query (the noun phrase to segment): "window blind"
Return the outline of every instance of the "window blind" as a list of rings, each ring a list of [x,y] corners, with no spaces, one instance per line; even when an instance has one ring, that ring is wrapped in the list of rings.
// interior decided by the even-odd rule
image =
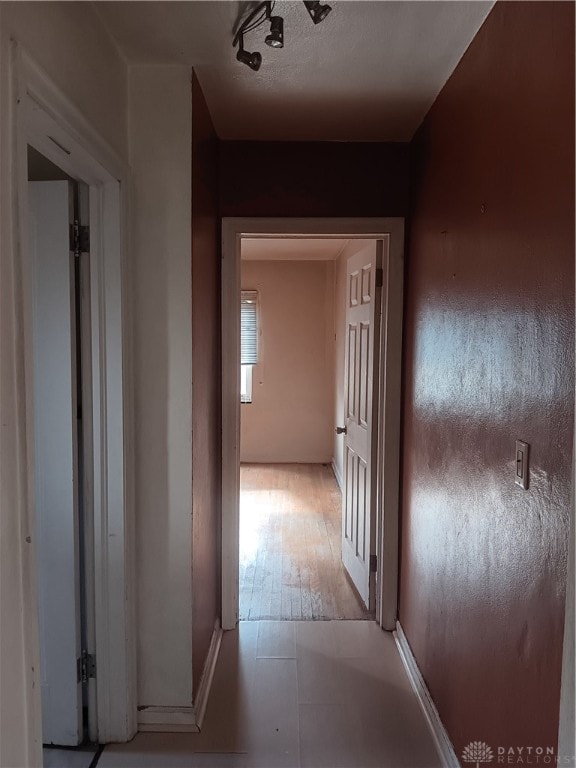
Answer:
[[[254,290],[243,290],[241,293],[241,365],[255,365],[258,361],[258,293]]]

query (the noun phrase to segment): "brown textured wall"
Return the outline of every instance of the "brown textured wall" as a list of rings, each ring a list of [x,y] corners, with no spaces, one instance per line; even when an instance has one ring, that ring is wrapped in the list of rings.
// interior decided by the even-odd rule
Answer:
[[[556,745],[557,739],[571,468],[574,380],[574,10],[572,3],[502,3],[498,2],[425,120],[413,144],[413,204],[407,279],[402,552],[400,620],[458,754],[470,740],[483,740],[492,746]],[[519,438],[531,443],[530,489],[526,492],[514,484],[514,442]]]
[[[347,216],[406,216],[409,203],[409,145],[400,143],[274,142],[244,142],[229,141],[221,143],[220,207],[222,216],[262,216],[266,217]]]
[[[219,533],[221,486],[220,399],[220,274],[218,196],[218,140],[199,84],[194,74],[192,84],[192,405],[193,465],[192,469],[193,541],[193,579],[192,652],[194,696],[197,692],[216,619],[220,614],[220,537]]]

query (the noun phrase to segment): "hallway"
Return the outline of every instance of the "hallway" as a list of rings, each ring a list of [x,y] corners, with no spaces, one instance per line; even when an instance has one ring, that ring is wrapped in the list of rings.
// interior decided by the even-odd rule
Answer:
[[[370,617],[351,586],[341,561],[341,494],[331,468],[321,464],[243,464],[241,468],[239,616],[241,620],[273,620],[364,619]]]
[[[139,733],[131,743],[106,746],[97,768],[299,768],[434,768],[440,762],[417,700],[406,675],[392,635],[368,621],[270,622],[240,622],[238,630],[224,634],[202,732],[177,734]]]
[[[76,768],[319,767],[406,768],[477,765],[479,756],[517,766],[538,751],[554,765],[576,765],[576,461],[576,262],[576,1],[336,2],[317,0],[282,2],[0,1],[0,391],[2,471],[0,479],[0,768],[40,768],[46,742],[46,768],[62,768],[63,754]],[[248,524],[240,537],[240,467],[243,463]],[[35,185],[59,185],[57,197],[37,206]],[[347,575],[364,601],[393,635],[380,630],[359,603]],[[105,750],[75,749],[86,735]]]

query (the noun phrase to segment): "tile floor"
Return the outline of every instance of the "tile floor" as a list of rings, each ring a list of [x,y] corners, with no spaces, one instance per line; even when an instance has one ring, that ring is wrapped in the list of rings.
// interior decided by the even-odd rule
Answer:
[[[98,762],[98,768],[433,768],[440,764],[432,739],[404,669],[391,634],[384,632],[372,621],[331,621],[287,622],[240,622],[238,630],[224,635],[204,724],[201,734],[139,734],[129,744],[107,745]]]

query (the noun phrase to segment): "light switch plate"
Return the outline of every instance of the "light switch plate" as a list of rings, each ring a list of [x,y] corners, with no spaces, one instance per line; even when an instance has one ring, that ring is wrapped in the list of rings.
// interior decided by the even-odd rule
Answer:
[[[524,489],[528,489],[529,481],[529,444],[518,439],[516,442],[515,467],[515,483]]]

